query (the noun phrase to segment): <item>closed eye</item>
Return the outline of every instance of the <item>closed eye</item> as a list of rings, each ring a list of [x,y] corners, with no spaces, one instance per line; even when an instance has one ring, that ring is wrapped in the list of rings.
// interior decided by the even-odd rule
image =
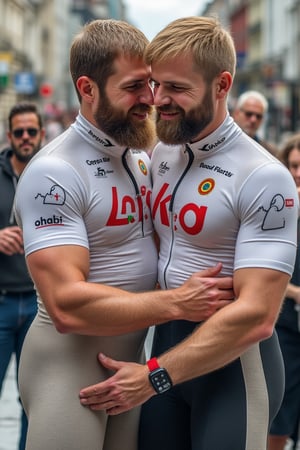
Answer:
[[[144,88],[145,84],[146,83],[137,82],[139,83],[134,83],[129,85],[125,87],[126,90],[133,91],[138,90]]]

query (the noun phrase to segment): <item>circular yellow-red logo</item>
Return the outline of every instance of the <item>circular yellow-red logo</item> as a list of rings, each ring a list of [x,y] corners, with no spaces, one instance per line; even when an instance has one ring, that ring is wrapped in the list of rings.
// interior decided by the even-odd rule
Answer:
[[[143,160],[139,159],[138,162],[139,167],[141,171],[144,175],[147,175],[147,168]]]
[[[200,195],[206,195],[208,194],[214,189],[215,183],[214,179],[210,178],[207,178],[201,182],[198,188],[198,191]]]

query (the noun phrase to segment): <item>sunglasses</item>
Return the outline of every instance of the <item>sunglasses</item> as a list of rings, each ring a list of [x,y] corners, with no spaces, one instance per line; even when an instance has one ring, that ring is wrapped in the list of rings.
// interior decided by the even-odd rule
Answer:
[[[257,120],[262,120],[263,116],[262,114],[256,113],[251,111],[247,111],[242,109],[241,110],[245,115],[248,118],[252,118],[250,117],[255,116]]]
[[[13,129],[12,133],[15,138],[20,138],[23,136],[24,132],[28,132],[26,133],[31,137],[36,137],[39,131],[39,129],[33,128],[18,128],[14,130]]]

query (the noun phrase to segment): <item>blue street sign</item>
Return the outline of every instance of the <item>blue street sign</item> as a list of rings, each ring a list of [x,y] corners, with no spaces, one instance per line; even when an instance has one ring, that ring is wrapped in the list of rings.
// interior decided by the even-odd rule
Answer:
[[[17,93],[22,94],[32,94],[35,92],[36,88],[36,78],[34,74],[30,72],[20,72],[15,74],[14,81],[14,86]]]

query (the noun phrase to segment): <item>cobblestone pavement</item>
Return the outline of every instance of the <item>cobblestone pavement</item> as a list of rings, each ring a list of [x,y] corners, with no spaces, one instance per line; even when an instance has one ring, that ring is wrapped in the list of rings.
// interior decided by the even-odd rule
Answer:
[[[3,387],[0,402],[0,450],[17,450],[20,430],[20,418],[21,408],[18,399],[18,395],[15,377],[15,360],[13,358],[10,364]]]

